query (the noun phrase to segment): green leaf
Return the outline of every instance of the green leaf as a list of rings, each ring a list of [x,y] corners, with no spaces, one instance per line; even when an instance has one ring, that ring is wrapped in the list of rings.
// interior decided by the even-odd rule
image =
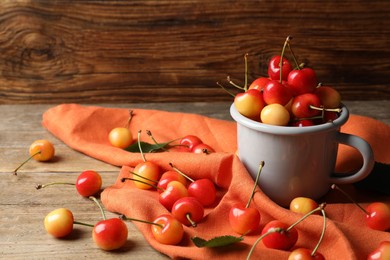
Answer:
[[[196,246],[199,247],[220,247],[230,245],[235,243],[240,242],[243,240],[243,237],[238,237],[227,235],[223,235],[225,236],[221,236],[210,239],[211,240],[206,240],[199,237],[192,237],[191,239]]]
[[[167,142],[155,144],[153,144],[145,142],[140,142],[141,148],[144,153],[148,153],[157,152],[161,151],[168,147],[171,142]],[[126,148],[124,149],[127,151],[137,153],[135,152],[140,152],[138,142],[137,142]]]

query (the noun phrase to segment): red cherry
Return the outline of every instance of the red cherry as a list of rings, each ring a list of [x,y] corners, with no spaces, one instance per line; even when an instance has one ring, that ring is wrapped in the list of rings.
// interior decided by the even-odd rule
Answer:
[[[304,120],[297,120],[292,122],[291,125],[292,126],[300,127],[313,126],[314,124],[315,123],[311,120],[307,119],[302,119]]]
[[[278,220],[274,220],[265,225],[262,231],[262,235],[268,234],[262,238],[263,244],[268,248],[283,250],[289,250],[293,246],[294,246],[298,238],[298,234],[297,229],[293,228],[288,231],[286,230],[290,227],[288,225]]]
[[[163,192],[167,187],[168,183],[172,181],[178,181],[182,183],[185,187],[187,184],[187,179],[183,176],[175,171],[171,170],[169,171],[167,171],[162,174],[160,179],[157,185],[158,189],[157,189],[159,193]]]
[[[242,235],[244,234],[248,234],[258,229],[260,224],[261,216],[259,212],[256,208],[248,208],[244,206],[240,205],[235,205],[230,209],[229,216],[229,221],[230,225],[235,232]]]
[[[158,225],[151,225],[151,230],[153,235],[157,241],[163,244],[171,245],[175,245],[181,242],[182,238],[183,238],[184,232],[183,225],[176,219],[171,215],[167,214],[163,214],[155,219],[153,222],[154,223]]]
[[[206,144],[202,143],[197,145],[193,148],[192,152],[196,154],[207,154],[214,153],[215,151],[212,147]]]
[[[198,137],[194,135],[187,135],[180,140],[180,144],[184,146],[188,147],[188,148],[191,152],[195,146],[202,143],[202,140]]]
[[[177,181],[172,181],[168,183],[166,190],[159,194],[159,202],[169,211],[171,211],[173,206],[175,202],[181,198],[186,197],[188,196],[188,192],[187,189],[181,182]]]
[[[99,248],[108,251],[117,249],[122,247],[126,243],[128,235],[128,230],[126,225],[123,221],[118,218],[113,218],[100,221],[94,226],[92,233],[93,239]]]
[[[313,254],[312,256],[312,251],[306,248],[297,248],[291,252],[288,258],[288,260],[325,260],[324,256],[318,252],[315,252],[314,256]]]
[[[305,94],[299,95],[295,97],[294,98],[291,105],[291,110],[294,116],[298,118],[309,118],[314,117],[322,113],[321,112],[321,111],[314,108],[320,108],[321,104],[319,97],[316,95],[311,93],[307,93]]]
[[[318,82],[316,74],[314,70],[310,68],[304,68],[300,69],[292,70],[289,74],[287,79],[288,85],[292,91],[293,95],[296,96],[307,93],[313,93],[318,85]]]
[[[265,87],[263,91],[263,98],[266,104],[271,104],[276,103],[280,104],[284,106],[291,100],[292,96],[291,90],[282,83],[278,81],[274,80],[271,80]]]
[[[261,92],[265,87],[271,80],[271,79],[264,77],[260,77],[256,79],[255,79],[250,85],[248,89],[256,89]]]
[[[272,57],[268,64],[268,73],[269,77],[273,80],[280,80],[280,66],[281,56],[277,55],[277,56]],[[282,80],[286,81],[289,74],[292,71],[292,67],[289,61],[285,58],[283,58],[282,67]]]
[[[390,208],[387,204],[380,202],[376,202],[369,204],[366,208],[367,215],[366,216],[366,223],[368,227],[375,230],[386,231],[390,229]]]
[[[192,197],[184,197],[176,201],[172,208],[172,215],[179,221],[183,224],[187,226],[191,226],[196,227],[199,222],[203,219],[204,213],[204,208],[203,206],[196,198]]]
[[[382,241],[377,248],[368,255],[367,260],[386,260],[390,259],[390,241]]]
[[[100,190],[102,186],[102,179],[100,174],[95,171],[91,170],[86,170],[88,171],[83,171],[78,177],[76,181],[76,188],[79,194],[84,197],[88,197],[97,194]]]
[[[329,86],[321,86],[317,88],[316,89],[314,93],[320,98],[320,100],[322,105],[326,108],[336,108],[340,107],[341,101],[341,96],[339,92],[335,89]]]
[[[238,112],[246,117],[250,118],[250,119],[258,121],[261,111],[265,105],[265,103],[263,98],[263,94],[259,91],[255,89],[250,89],[245,92],[237,94],[234,99],[234,104]]]

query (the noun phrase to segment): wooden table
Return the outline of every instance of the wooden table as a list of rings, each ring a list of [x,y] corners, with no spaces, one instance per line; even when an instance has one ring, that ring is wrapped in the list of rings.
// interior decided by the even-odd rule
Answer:
[[[1,118],[0,123],[0,171],[2,175],[0,182],[0,258],[11,259],[35,259],[72,258],[119,259],[123,258],[140,259],[162,259],[166,257],[150,247],[141,234],[133,225],[129,222],[129,240],[125,247],[116,252],[106,252],[98,249],[92,240],[91,231],[86,227],[76,226],[71,236],[65,239],[55,239],[45,232],[43,224],[43,219],[50,211],[60,207],[66,207],[72,210],[77,220],[92,223],[101,219],[101,214],[94,203],[77,195],[73,185],[54,186],[39,190],[34,189],[36,184],[62,180],[67,181],[74,181],[81,171],[88,169],[94,169],[102,174],[104,187],[111,185],[116,179],[119,172],[119,168],[88,157],[73,150],[54,137],[41,126],[42,113],[52,105],[0,105]],[[230,103],[222,102],[215,103],[162,103],[140,104],[98,104],[109,107],[124,107],[160,109],[170,111],[194,112],[204,115],[217,118],[231,120],[228,110]],[[28,157],[28,147],[35,139],[49,139],[55,144],[57,157],[54,162],[46,163],[39,163],[32,160],[21,168],[17,176],[13,175],[12,171],[23,161]],[[390,101],[351,101],[345,103],[352,113],[370,116],[390,125]],[[106,212],[108,217],[113,216],[110,212]]]

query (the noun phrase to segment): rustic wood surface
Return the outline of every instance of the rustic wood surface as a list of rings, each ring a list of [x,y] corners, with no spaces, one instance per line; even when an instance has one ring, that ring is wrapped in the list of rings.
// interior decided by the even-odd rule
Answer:
[[[0,2],[0,104],[23,103],[98,102],[136,102],[227,101],[230,97],[216,85],[216,80],[225,83],[228,74],[239,83],[243,83],[244,73],[243,55],[249,52],[249,80],[265,74],[268,58],[280,53],[285,38],[290,34],[294,37],[292,44],[299,61],[307,63],[315,69],[321,82],[333,85],[341,92],[345,100],[389,100],[390,32],[390,1],[349,0],[345,1],[281,1],[193,0],[171,1],[166,0],[150,1],[97,1],[5,0]]]
[[[0,112],[1,116],[0,129],[0,259],[67,259],[71,258],[102,259],[163,259],[167,257],[150,247],[141,234],[133,225],[129,222],[129,240],[125,247],[117,252],[105,252],[97,248],[91,239],[91,231],[84,227],[77,227],[74,233],[68,239],[54,239],[44,231],[43,220],[45,215],[54,209],[61,207],[67,207],[72,210],[77,220],[91,223],[101,219],[101,215],[95,204],[78,196],[73,187],[66,185],[46,188],[38,191],[34,188],[36,184],[62,180],[75,180],[80,172],[87,169],[94,169],[101,173],[103,178],[103,188],[113,184],[119,172],[119,168],[88,157],[73,150],[54,137],[41,126],[42,113],[52,105],[0,105]],[[103,106],[116,107],[156,109],[170,111],[193,112],[216,118],[231,120],[228,110],[230,102],[218,102],[216,103],[180,103],[150,104],[99,104]],[[43,163],[31,161],[22,167],[16,177],[12,172],[28,155],[28,147],[35,139],[47,139],[52,141],[56,148],[56,158],[53,162]],[[382,121],[390,125],[390,102],[384,101],[369,101],[361,102],[355,101],[346,103],[352,113],[370,116]],[[108,217],[114,215],[107,212]]]

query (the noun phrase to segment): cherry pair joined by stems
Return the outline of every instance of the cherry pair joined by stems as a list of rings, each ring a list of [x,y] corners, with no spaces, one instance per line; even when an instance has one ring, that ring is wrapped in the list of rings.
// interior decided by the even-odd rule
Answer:
[[[37,161],[44,162],[51,160],[54,156],[55,154],[55,150],[54,146],[50,141],[42,139],[43,140],[37,140],[32,143],[29,148],[29,153],[30,157],[22,163],[13,171],[14,175],[17,175],[17,171],[25,164],[32,159],[33,159]]]
[[[187,148],[190,152],[198,154],[207,154],[214,153],[215,151],[212,147],[207,144],[203,143],[203,141],[198,137],[194,135],[186,135],[188,136],[184,136],[180,141],[180,145],[181,145]]]

